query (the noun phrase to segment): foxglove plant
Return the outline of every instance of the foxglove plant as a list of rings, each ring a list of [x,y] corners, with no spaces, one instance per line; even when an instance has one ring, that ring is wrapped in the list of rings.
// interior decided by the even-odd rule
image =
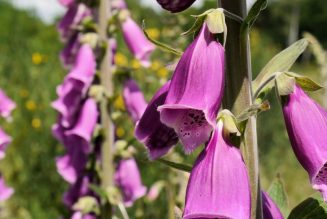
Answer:
[[[1,116],[5,118],[11,117],[10,116],[12,112],[16,107],[15,101],[14,103],[7,95],[6,95],[4,91],[0,89],[0,116]]]
[[[139,122],[137,122],[135,129],[135,137],[146,146],[150,157],[150,159],[156,159],[166,154],[170,149],[173,146],[178,142],[178,138],[176,133],[175,133],[174,129],[168,127],[160,121],[160,115],[158,111],[157,112],[157,107],[162,105],[165,102],[170,85],[170,80],[163,87],[158,90],[149,103]]]
[[[127,17],[122,18],[123,20],[121,26],[124,39],[126,44],[130,51],[140,62],[144,67],[149,67],[151,63],[150,58],[151,54],[155,48],[153,44],[146,38],[142,30],[141,29],[133,19],[128,15],[125,16]]]
[[[284,218],[281,212],[275,203],[266,192],[262,191],[261,193],[262,193],[263,213],[263,218],[266,219],[284,219]]]
[[[296,85],[293,92],[283,98],[283,111],[285,122],[290,140],[295,154],[301,164],[308,173],[313,188],[320,191],[326,203],[327,201],[327,144],[326,146],[327,138],[327,112],[317,103],[313,100],[303,91],[299,85]]]
[[[249,219],[251,206],[250,191],[249,180],[246,167],[239,149],[230,143],[230,139],[224,135],[224,131],[223,122],[220,120],[214,130],[210,140],[205,148],[197,159],[193,167],[188,184],[186,195],[184,214],[182,219],[201,218],[212,218]]]
[[[14,191],[15,190],[11,188],[6,185],[4,180],[3,177],[0,177],[0,201],[4,201],[8,199],[13,195]]]
[[[200,32],[197,37],[188,47],[181,58],[174,73],[164,104],[157,108],[160,113],[160,120],[166,125],[174,129],[184,147],[184,151],[188,153],[192,152],[197,146],[204,143],[209,139],[211,132],[215,126],[216,117],[222,101],[224,85],[224,49],[220,43],[216,41],[215,37],[209,30],[206,24],[203,24]]]
[[[0,160],[4,158],[5,156],[5,152],[8,145],[9,144],[10,144],[12,140],[10,136],[5,133],[3,129],[0,128]]]

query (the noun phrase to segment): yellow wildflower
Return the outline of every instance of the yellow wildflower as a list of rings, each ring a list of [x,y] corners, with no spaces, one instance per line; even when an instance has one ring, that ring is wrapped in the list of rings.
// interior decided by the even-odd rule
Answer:
[[[119,95],[114,101],[114,108],[117,109],[121,110],[125,110],[125,106],[124,101],[122,95]]]
[[[28,97],[29,93],[29,91],[25,89],[21,89],[19,92],[20,96],[25,98]]]
[[[141,66],[139,61],[135,59],[133,59],[131,64],[132,68],[137,69],[139,69]]]
[[[31,123],[33,128],[36,129],[40,128],[42,124],[41,120],[38,118],[33,118],[32,123]]]
[[[116,53],[115,58],[115,63],[119,66],[126,66],[128,65],[128,61],[126,56],[121,53],[117,52],[119,53]]]
[[[28,100],[25,104],[26,109],[28,109],[30,111],[34,111],[37,107],[36,103],[32,100]]]
[[[167,78],[167,77],[169,73],[167,69],[163,67],[161,68],[157,71],[157,75],[161,78]]]
[[[39,53],[33,53],[32,56],[32,63],[36,65],[40,65],[43,61],[43,58],[41,54]]]
[[[151,66],[151,70],[154,71],[156,71],[160,69],[161,65],[162,64],[158,61],[153,61]]]
[[[150,38],[155,39],[155,40],[159,38],[160,34],[160,31],[156,28],[150,28],[145,32],[147,32]]]
[[[125,135],[125,130],[123,128],[119,127],[116,129],[116,133],[117,137],[121,138],[122,137]]]

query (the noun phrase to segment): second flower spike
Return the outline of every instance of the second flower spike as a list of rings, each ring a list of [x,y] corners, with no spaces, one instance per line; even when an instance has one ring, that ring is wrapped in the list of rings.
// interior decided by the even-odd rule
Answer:
[[[215,126],[217,113],[220,107],[224,88],[224,47],[217,41],[214,36],[209,30],[206,24],[204,24],[195,41],[191,43],[184,53],[175,70],[167,96],[164,104],[158,108],[160,115],[161,121],[168,126],[174,129],[183,145],[184,145],[184,150],[188,153],[192,152],[197,146],[206,142],[209,138],[212,130]]]

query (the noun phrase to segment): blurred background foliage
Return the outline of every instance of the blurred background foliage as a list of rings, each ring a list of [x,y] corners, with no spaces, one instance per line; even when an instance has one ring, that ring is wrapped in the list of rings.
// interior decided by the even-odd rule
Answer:
[[[61,215],[68,215],[61,201],[62,194],[68,186],[56,172],[54,158],[63,152],[63,148],[51,136],[51,125],[56,121],[56,112],[50,108],[50,103],[56,98],[55,89],[66,73],[59,60],[58,55],[63,46],[60,42],[54,24],[46,25],[31,12],[14,9],[8,1],[0,0],[0,85],[17,104],[17,108],[14,112],[12,122],[1,121],[1,125],[14,139],[7,151],[7,155],[0,165],[1,172],[10,186],[14,187],[16,192],[0,211],[0,218],[34,218],[38,219],[49,218],[57,218]],[[267,9],[263,12],[251,33],[252,62],[254,75],[279,51],[300,37],[305,30],[317,37],[320,42],[327,48],[327,0],[281,0],[271,1]],[[258,128],[261,164],[261,179],[263,189],[267,189],[278,172],[284,180],[291,208],[314,192],[311,188],[306,174],[297,161],[291,149],[285,129],[280,107],[275,94],[270,94],[271,110],[260,115]],[[176,15],[142,6],[137,1],[129,0],[128,4],[132,11],[133,18],[140,24],[145,19],[148,32],[152,38],[165,42],[175,48],[184,49],[193,37],[183,37],[179,35],[189,28],[194,20],[188,15],[199,14],[206,9],[215,6],[215,1],[206,1],[202,8],[193,8],[183,13]],[[144,92],[147,100],[151,98],[155,90],[169,78],[172,72],[166,66],[176,61],[176,56],[157,50],[153,56],[153,63],[149,69],[141,68],[140,64],[132,58],[124,45],[120,34],[118,34],[119,47],[116,62],[121,67],[133,67],[132,74]],[[173,184],[182,176],[181,172],[173,171],[159,163],[147,161],[143,146],[133,143],[140,152],[137,157],[142,173],[143,182],[148,188],[157,180],[165,180]],[[172,191],[162,193],[155,202],[139,200],[134,207],[128,210],[132,218],[166,218],[167,201]],[[122,98],[118,94],[114,104],[119,115],[117,119],[117,137],[131,139],[133,131],[131,122],[126,120]],[[321,79],[320,70],[309,49],[299,60],[293,70],[311,76],[319,81]],[[199,151],[185,159],[178,147],[172,159],[192,163]],[[319,101],[323,101],[322,91],[313,95]],[[178,201],[181,205],[184,197],[181,192]],[[116,89],[116,95],[121,91],[119,85]]]

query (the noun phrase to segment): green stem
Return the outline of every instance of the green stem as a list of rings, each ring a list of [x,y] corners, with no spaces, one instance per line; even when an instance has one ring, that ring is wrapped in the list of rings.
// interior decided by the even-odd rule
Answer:
[[[108,187],[113,186],[113,181],[114,167],[113,163],[114,128],[113,123],[110,117],[110,112],[109,110],[107,96],[102,101],[100,106],[101,116],[101,124],[104,131],[103,136],[104,138],[102,143],[101,154],[102,161],[101,174],[102,184],[101,186],[105,191]],[[108,61],[111,60],[111,55],[110,45],[108,45],[106,53],[102,60],[100,68],[101,76],[101,84],[104,88],[108,95],[112,95],[113,91],[112,76],[112,70],[111,63]],[[110,18],[110,1],[106,0],[100,0],[99,13],[99,33],[101,40],[107,42],[108,37],[107,32],[108,19]],[[102,204],[101,218],[106,219],[112,218],[112,207],[108,201],[104,201]]]
[[[235,115],[239,115],[243,110],[249,108],[252,104],[252,76],[250,52],[249,38],[248,33],[241,33],[241,24],[232,20],[226,20],[228,28],[228,35],[226,47],[226,85],[223,103],[223,107],[232,111]],[[250,117],[247,124],[241,144],[244,159],[248,168],[251,190],[251,219],[262,219],[262,210],[259,177],[259,165],[257,141],[256,122],[256,117]],[[246,0],[218,0],[218,5],[220,5],[226,10],[243,18],[244,19],[246,15]]]

